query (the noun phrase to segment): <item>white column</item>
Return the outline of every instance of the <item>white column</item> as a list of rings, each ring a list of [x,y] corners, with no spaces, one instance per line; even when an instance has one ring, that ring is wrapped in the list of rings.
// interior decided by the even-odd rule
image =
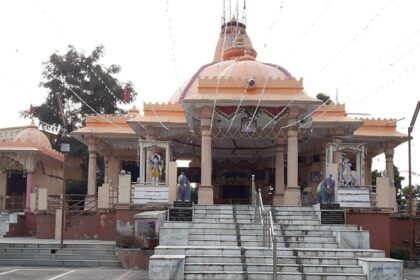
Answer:
[[[277,141],[279,142],[275,149],[275,193],[273,199],[273,205],[283,205],[284,203],[285,179],[284,176],[284,146],[283,141]]]
[[[88,188],[87,193],[88,195],[92,195],[96,194],[96,190],[97,170],[97,156],[96,151],[97,153],[97,144],[95,139],[91,138],[88,141],[89,164],[88,169]]]
[[[387,146],[385,149],[386,168],[387,177],[388,177],[390,182],[390,186],[394,186],[394,164],[393,162],[394,150],[392,146]]]
[[[298,108],[293,108],[289,112],[288,126],[289,124],[287,135],[287,186],[285,194],[285,205],[295,206],[299,205],[300,199],[300,190],[298,184],[298,140],[297,138],[298,134],[297,119],[299,112]]]
[[[201,183],[199,189],[198,200],[198,204],[202,204],[213,205],[213,188],[211,180],[212,176],[212,140],[210,127],[211,117],[206,115],[201,118],[202,140],[201,151]]]

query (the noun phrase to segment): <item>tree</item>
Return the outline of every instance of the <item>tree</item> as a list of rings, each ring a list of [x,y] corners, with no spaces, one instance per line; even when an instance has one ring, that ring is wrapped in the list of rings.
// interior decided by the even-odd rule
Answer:
[[[52,54],[48,61],[44,63],[44,70],[42,74],[44,79],[39,86],[46,88],[48,93],[45,102],[39,106],[34,106],[32,110],[33,116],[46,123],[57,126],[66,124],[65,129],[70,132],[82,126],[84,117],[89,114],[115,114],[126,113],[117,105],[133,101],[137,95],[130,81],[123,83],[119,82],[115,76],[121,69],[116,65],[105,66],[99,62],[104,54],[104,47],[101,45],[95,48],[88,57],[82,52],[78,52],[75,47],[70,45],[65,54],[61,55],[57,53]],[[87,147],[72,137],[70,156],[83,158],[83,174],[80,180],[67,182],[68,187],[68,193],[83,193],[87,188],[87,176],[88,158]],[[103,159],[98,156],[98,185],[102,184],[103,180]],[[130,93],[128,97],[124,98],[125,87],[127,87]],[[58,144],[61,134],[59,134],[54,148],[59,150]],[[28,116],[28,112],[23,111],[24,116]]]
[[[58,97],[61,97],[63,108],[64,118],[67,124],[67,130],[72,131],[82,126],[84,116],[88,114],[106,114],[125,113],[122,109],[118,108],[119,103],[125,103],[133,101],[137,94],[134,90],[131,82],[121,83],[114,77],[122,70],[116,65],[105,66],[99,63],[104,54],[104,47],[101,45],[95,48],[89,56],[85,56],[84,52],[78,52],[75,47],[70,45],[65,54],[61,55],[57,53],[52,54],[47,62],[44,63],[45,68],[42,74],[44,79],[40,86],[46,88],[48,92],[47,98],[42,105],[33,107],[33,116],[46,123],[59,125],[63,123]],[[124,100],[124,88],[125,84],[129,88],[130,94],[127,100]]]
[[[324,102],[325,104],[325,101],[328,106],[332,101],[329,95],[322,93],[318,93],[316,96],[316,98]]]

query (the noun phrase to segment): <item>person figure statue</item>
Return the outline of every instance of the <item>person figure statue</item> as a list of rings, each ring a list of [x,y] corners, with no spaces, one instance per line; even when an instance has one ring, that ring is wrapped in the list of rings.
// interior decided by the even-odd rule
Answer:
[[[162,164],[160,155],[159,154],[155,154],[151,157],[150,161],[151,175],[152,182],[152,186],[158,186],[159,180],[159,178],[161,174],[162,169],[161,164]]]
[[[176,199],[179,201],[191,201],[191,192],[190,183],[184,172],[181,172],[180,176],[178,178],[178,182]]]
[[[324,190],[325,198],[324,196],[323,203],[334,203],[335,201],[335,181],[333,178],[332,174],[330,174],[328,178],[325,179]]]

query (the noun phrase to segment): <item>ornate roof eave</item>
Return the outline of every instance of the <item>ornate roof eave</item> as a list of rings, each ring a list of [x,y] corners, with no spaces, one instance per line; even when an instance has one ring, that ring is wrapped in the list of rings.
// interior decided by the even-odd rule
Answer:
[[[61,153],[52,149],[41,147],[35,147],[30,145],[26,145],[23,143],[9,142],[5,142],[0,144],[0,153],[2,152],[6,152],[6,153],[10,152],[14,153],[25,152],[39,154],[48,158],[49,158],[62,162],[64,161],[64,155]]]

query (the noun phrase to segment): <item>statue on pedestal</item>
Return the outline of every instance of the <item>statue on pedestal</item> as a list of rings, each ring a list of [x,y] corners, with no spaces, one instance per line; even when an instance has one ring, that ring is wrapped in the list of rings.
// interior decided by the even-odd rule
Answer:
[[[151,158],[149,163],[150,165],[151,176],[152,182],[152,186],[158,186],[159,180],[162,170],[162,161],[160,155],[156,153],[157,154],[153,154]]]

